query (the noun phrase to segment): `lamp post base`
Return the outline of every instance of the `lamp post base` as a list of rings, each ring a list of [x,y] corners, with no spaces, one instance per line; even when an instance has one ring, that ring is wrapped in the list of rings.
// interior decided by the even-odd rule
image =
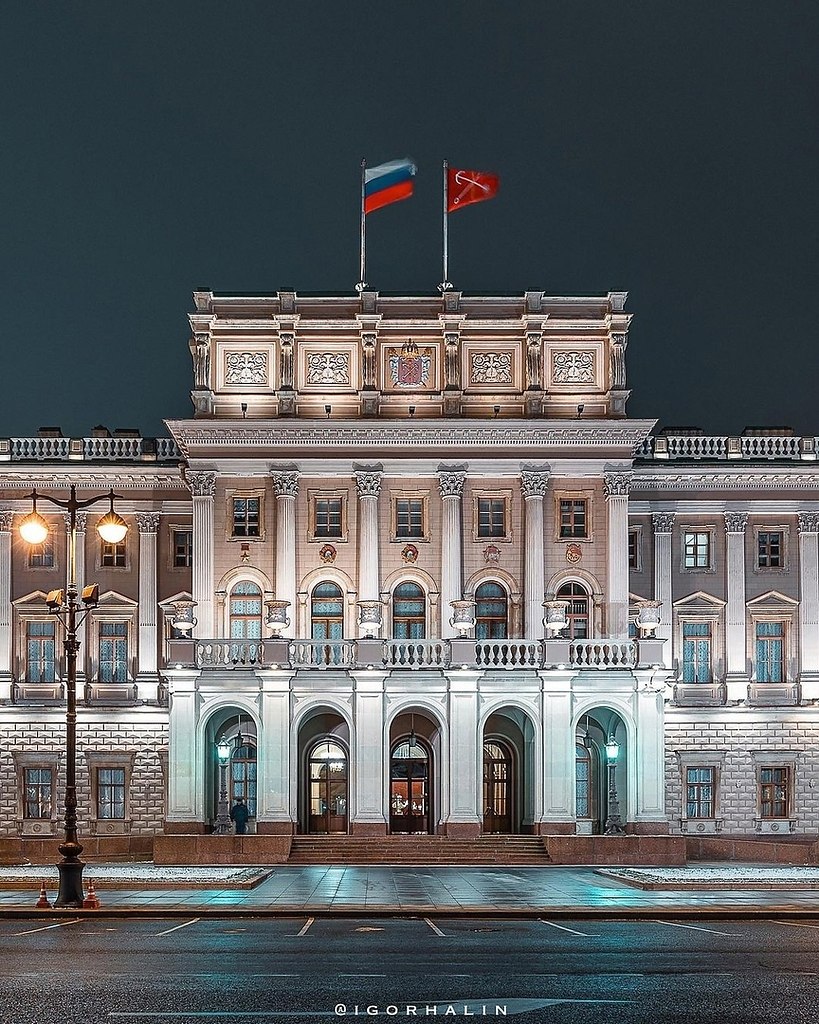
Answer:
[[[82,908],[84,896],[82,875],[85,863],[78,858],[83,848],[79,843],[66,843],[58,846],[59,852],[63,855],[63,859],[57,865],[59,876],[58,894],[54,903],[54,907]]]

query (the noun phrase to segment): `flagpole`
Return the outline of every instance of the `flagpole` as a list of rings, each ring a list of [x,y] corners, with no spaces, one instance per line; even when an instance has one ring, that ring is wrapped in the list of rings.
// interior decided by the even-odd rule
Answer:
[[[366,222],[365,211],[365,176],[366,160],[362,157],[361,164],[360,197],[360,278],[359,282],[356,286],[356,291],[363,292],[366,287],[365,273],[366,259],[366,230],[365,226]]]
[[[448,161],[443,160],[443,208],[442,212],[443,224],[443,279],[439,289],[442,292],[452,289],[452,285],[448,280]]]

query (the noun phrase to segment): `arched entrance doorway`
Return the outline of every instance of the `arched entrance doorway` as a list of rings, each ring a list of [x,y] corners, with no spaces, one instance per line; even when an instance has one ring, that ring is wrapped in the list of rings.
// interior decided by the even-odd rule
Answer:
[[[426,745],[412,734],[394,744],[391,751],[390,768],[390,829],[391,833],[418,834],[430,833],[430,752]]]
[[[513,762],[511,749],[504,741],[493,740],[484,742],[483,749],[483,833],[510,833],[512,829],[513,783]]]
[[[530,718],[521,708],[505,706],[494,711],[486,720],[483,731],[483,769],[482,832],[487,833],[519,834],[532,832],[534,819],[535,783],[535,728]]]
[[[315,834],[346,834],[348,827],[348,762],[346,750],[337,742],[327,739],[321,739],[310,748],[308,759],[309,799],[309,810],[308,831]]]
[[[575,803],[576,831],[581,834],[604,834],[609,816],[618,812],[623,825],[627,819],[627,774],[628,753],[626,729],[622,718],[613,710],[606,708],[594,708],[583,714],[577,724],[575,735]],[[609,762],[606,751],[606,744],[613,739],[618,747],[616,761]]]
[[[206,762],[205,781],[207,798],[206,803],[208,817],[214,822],[218,814],[223,785],[229,808],[240,795],[247,804],[251,820],[249,831],[255,830],[254,820],[257,814],[257,738],[255,721],[247,714],[235,708],[226,708],[217,712],[209,719],[205,733],[205,752]],[[220,763],[217,753],[217,744],[223,739],[228,743],[229,753],[227,761]]]

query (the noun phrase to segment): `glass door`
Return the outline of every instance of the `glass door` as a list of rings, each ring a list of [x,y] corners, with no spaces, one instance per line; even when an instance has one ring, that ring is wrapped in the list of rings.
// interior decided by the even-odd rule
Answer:
[[[394,746],[391,759],[390,786],[390,833],[425,834],[431,831],[431,821],[429,791],[429,753],[425,747],[415,738],[402,740]]]

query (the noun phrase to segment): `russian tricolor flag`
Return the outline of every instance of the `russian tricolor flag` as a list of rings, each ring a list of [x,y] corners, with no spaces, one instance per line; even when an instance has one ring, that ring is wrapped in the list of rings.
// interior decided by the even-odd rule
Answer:
[[[364,210],[365,214],[400,200],[408,198],[412,195],[414,183],[413,179],[417,172],[417,166],[408,158],[392,161],[364,170]]]

